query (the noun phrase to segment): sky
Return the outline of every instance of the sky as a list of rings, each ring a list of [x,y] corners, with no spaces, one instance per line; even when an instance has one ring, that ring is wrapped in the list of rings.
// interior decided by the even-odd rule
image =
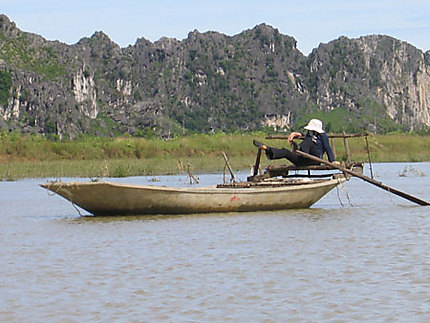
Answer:
[[[0,0],[0,13],[8,16],[21,30],[38,34],[49,40],[57,40],[69,44],[74,44],[84,37],[89,37],[97,31],[103,31],[113,41],[122,47],[135,44],[136,40],[143,37],[153,42],[164,36],[181,40],[187,37],[189,32],[196,30],[201,32],[215,31],[232,36],[263,23],[278,29],[281,34],[295,37],[298,49],[306,56],[321,43],[326,43],[342,36],[356,38],[367,35],[379,34],[386,35],[405,41],[424,51],[430,50],[430,0],[352,0],[293,0],[175,0],[67,0]]]

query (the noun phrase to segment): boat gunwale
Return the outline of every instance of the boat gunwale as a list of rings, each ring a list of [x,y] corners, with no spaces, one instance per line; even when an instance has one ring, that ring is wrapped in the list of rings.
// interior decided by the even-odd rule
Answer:
[[[85,186],[107,186],[119,188],[136,189],[167,192],[178,193],[201,194],[223,194],[240,193],[249,194],[273,192],[278,192],[296,190],[306,189],[323,186],[335,184],[337,185],[343,183],[347,180],[345,177],[338,177],[316,182],[314,181],[299,183],[286,183],[282,185],[278,185],[274,186],[266,185],[246,187],[215,187],[217,185],[201,187],[175,187],[151,185],[139,185],[111,182],[107,181],[99,182],[60,182],[62,181],[49,182],[45,184],[40,184],[40,186],[55,193],[60,191],[62,187]]]

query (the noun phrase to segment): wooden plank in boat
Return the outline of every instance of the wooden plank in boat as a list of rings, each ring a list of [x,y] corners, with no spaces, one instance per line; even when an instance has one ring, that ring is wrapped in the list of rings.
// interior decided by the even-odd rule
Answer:
[[[303,179],[287,180],[281,181],[283,180],[273,180],[257,182],[240,182],[219,184],[215,187],[220,188],[243,188],[274,187],[278,187],[296,185],[303,185],[310,184],[319,183],[327,181],[327,179],[304,180]]]

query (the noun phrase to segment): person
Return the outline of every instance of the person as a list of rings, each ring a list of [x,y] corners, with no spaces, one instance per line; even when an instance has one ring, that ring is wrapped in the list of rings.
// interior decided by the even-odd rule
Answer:
[[[329,161],[337,163],[339,162],[335,162],[335,158],[326,133],[324,131],[322,121],[313,118],[304,128],[308,132],[305,134],[298,132],[292,132],[288,137],[288,142],[293,145],[293,149],[291,150],[284,148],[277,148],[268,146],[256,140],[252,141],[254,145],[264,150],[266,153],[267,158],[271,160],[285,158],[297,166],[301,166],[320,165],[320,163],[307,158],[303,157],[293,151],[298,149],[304,152],[320,158],[323,158],[324,153],[326,153]],[[299,137],[305,137],[299,147],[293,140]]]

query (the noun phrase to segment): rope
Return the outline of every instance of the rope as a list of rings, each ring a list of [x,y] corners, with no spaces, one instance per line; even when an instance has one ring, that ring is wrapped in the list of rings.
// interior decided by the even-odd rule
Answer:
[[[336,186],[337,196],[340,204],[342,208],[345,207],[345,206],[342,201],[341,199],[339,186]]]
[[[341,187],[345,193],[346,197],[347,197],[348,203],[350,207],[354,207],[351,201],[350,196],[350,195],[346,186],[342,184],[336,187],[337,191],[337,195],[340,203],[342,207],[345,207],[341,199],[340,192],[340,188],[338,187]]]
[[[349,205],[352,207],[354,207],[351,201],[349,192],[346,185],[344,185],[343,188],[347,197]]]
[[[73,206],[79,215],[81,217],[83,217],[87,215],[83,215],[75,204],[71,201],[72,206]]]
[[[53,196],[57,194],[58,195],[59,195],[58,192],[62,187],[64,183],[63,183],[60,181],[55,181],[50,183],[59,183],[59,185],[57,189],[55,191],[51,189],[50,184],[48,184],[47,194],[52,197]]]
[[[58,192],[65,184],[60,181],[55,181],[55,183],[59,184],[56,190],[52,190],[49,184],[48,183],[47,195],[51,197],[55,195],[59,195]],[[80,217],[83,217],[87,215],[83,215],[75,204],[71,199],[70,201],[71,203],[74,208]]]

